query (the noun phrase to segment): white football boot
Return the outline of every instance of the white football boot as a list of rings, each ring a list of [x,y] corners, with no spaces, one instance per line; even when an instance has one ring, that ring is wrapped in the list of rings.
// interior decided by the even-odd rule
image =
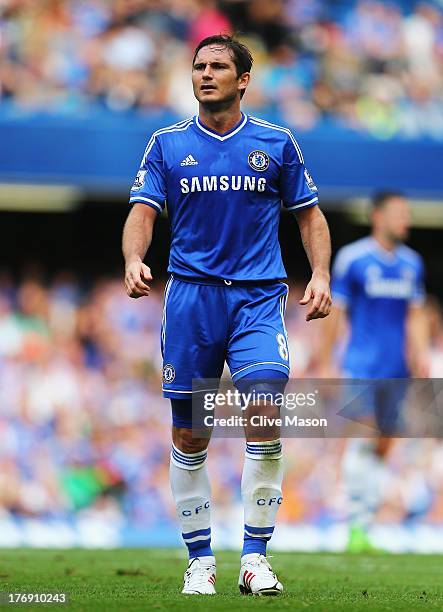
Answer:
[[[241,564],[239,580],[239,588],[242,594],[246,595],[250,594],[262,596],[272,596],[279,595],[283,590],[283,586],[279,581],[272,569],[269,563],[264,555],[257,553],[251,553],[243,556],[241,560]]]
[[[216,568],[215,564],[206,565],[201,562],[200,558],[194,557],[190,562],[184,576],[184,584],[182,594],[197,595],[210,595],[217,594],[214,587],[216,579]]]

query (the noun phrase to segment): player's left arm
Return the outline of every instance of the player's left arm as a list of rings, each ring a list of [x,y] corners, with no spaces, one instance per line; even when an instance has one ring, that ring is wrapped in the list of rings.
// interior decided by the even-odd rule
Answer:
[[[406,355],[410,371],[412,376],[417,378],[428,377],[430,373],[430,329],[425,305],[426,293],[424,280],[425,274],[425,270],[423,260],[417,254],[416,263],[416,273],[414,279],[413,291],[409,303],[406,324]]]
[[[407,319],[407,344],[406,351],[408,363],[412,376],[418,378],[425,378],[429,377],[430,369],[430,330],[424,304],[420,303],[412,303],[409,305]]]
[[[305,305],[311,302],[306,317],[306,321],[325,317],[329,314],[332,302],[330,288],[330,274],[329,270],[331,254],[331,246],[329,230],[325,217],[317,206],[318,200],[318,190],[312,177],[305,166],[304,159],[299,146],[292,134],[288,131],[282,154],[282,160],[280,182],[280,192],[283,208],[294,213],[298,222],[304,247],[312,269],[312,275],[300,304]]]
[[[301,306],[311,302],[306,318],[307,321],[328,316],[331,308],[332,301],[330,287],[330,275],[331,243],[329,230],[327,222],[319,207],[315,205],[295,212],[305,250],[312,269],[312,277],[307,286],[303,297],[300,301]]]

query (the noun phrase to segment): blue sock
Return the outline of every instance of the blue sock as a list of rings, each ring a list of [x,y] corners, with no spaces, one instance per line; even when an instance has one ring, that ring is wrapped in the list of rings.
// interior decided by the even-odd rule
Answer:
[[[211,528],[208,528],[186,533],[182,533],[183,538],[189,553],[189,559],[192,559],[196,557],[209,556],[213,556],[213,552],[211,548]]]
[[[252,553],[258,553],[266,556],[266,552],[267,544],[271,537],[275,527],[264,528],[262,527],[253,527],[245,524],[244,529],[244,541],[241,556]]]

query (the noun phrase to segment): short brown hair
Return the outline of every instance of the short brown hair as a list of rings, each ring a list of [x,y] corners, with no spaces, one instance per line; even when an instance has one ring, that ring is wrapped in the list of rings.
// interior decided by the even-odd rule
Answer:
[[[382,208],[390,199],[395,198],[405,198],[404,194],[399,191],[391,190],[380,190],[373,195],[372,200],[372,207],[374,210]]]

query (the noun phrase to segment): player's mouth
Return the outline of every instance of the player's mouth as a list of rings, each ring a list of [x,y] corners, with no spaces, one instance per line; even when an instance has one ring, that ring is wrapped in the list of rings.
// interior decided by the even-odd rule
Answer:
[[[216,87],[212,85],[201,85],[201,91],[212,91],[216,89]]]

